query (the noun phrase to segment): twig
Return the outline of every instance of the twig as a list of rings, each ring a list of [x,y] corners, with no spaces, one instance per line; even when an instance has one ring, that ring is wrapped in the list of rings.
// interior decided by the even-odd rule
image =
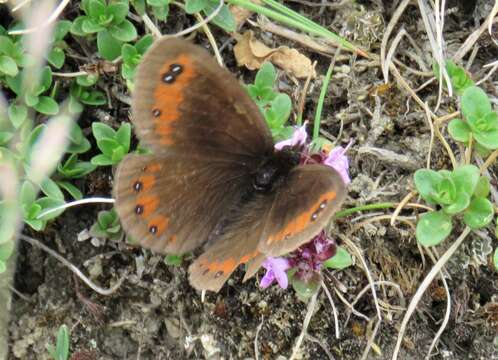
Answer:
[[[126,274],[119,279],[116,284],[111,287],[107,289],[99,286],[94,283],[87,277],[74,265],[59,254],[36,239],[29,237],[25,235],[21,234],[19,237],[20,239],[40,248],[49,254],[60,262],[70,270],[92,289],[101,295],[108,296],[116,292],[121,285],[126,276]]]

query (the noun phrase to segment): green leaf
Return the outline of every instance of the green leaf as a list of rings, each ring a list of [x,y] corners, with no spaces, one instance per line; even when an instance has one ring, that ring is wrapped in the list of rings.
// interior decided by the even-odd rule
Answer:
[[[479,119],[483,117],[488,113],[492,111],[491,104],[488,97],[484,91],[480,87],[472,86],[465,89],[461,98],[461,104],[462,112],[465,118],[470,121],[471,118]]]
[[[61,41],[67,34],[70,30],[72,26],[72,25],[71,21],[65,20],[59,20],[55,27],[53,36],[56,41]]]
[[[155,6],[151,8],[155,18],[160,21],[166,21],[167,18],[169,13],[169,6],[163,6],[157,7]]]
[[[18,68],[16,62],[9,56],[5,55],[1,55],[0,58],[0,72],[5,74],[8,76],[16,76],[18,73]]]
[[[56,183],[51,179],[47,177],[41,182],[40,187],[44,194],[51,198],[62,200],[64,200],[64,196],[62,192]]]
[[[209,0],[186,0],[185,5],[185,12],[189,14],[192,14],[197,13],[204,9],[208,6],[209,2]]]
[[[91,160],[91,163],[97,166],[103,166],[114,165],[114,163],[110,158],[103,154],[102,154],[94,156]]]
[[[54,47],[49,53],[47,57],[48,62],[53,66],[58,69],[59,69],[64,65],[65,59],[65,54],[63,50],[57,47]]]
[[[116,139],[118,143],[122,145],[125,151],[127,152],[129,151],[131,135],[131,124],[129,123],[123,123],[120,127],[116,133]]]
[[[37,95],[39,95],[44,92],[48,90],[51,87],[52,83],[52,72],[49,66],[45,66],[42,71],[40,79],[40,83]]]
[[[122,47],[121,52],[124,64],[133,64],[134,60],[138,53],[137,49],[133,46],[129,44],[124,44]]]
[[[484,132],[475,133],[474,136],[477,142],[483,146],[487,149],[491,150],[498,149],[498,129],[495,129],[490,131]]]
[[[122,42],[127,42],[135,40],[137,36],[137,32],[136,29],[133,24],[129,21],[125,19],[124,21],[118,24],[111,26],[109,30],[110,30],[110,34],[116,39]]]
[[[32,107],[34,107],[39,101],[39,97],[35,95],[29,93],[25,93],[24,98],[24,100],[27,106]]]
[[[320,284],[320,279],[319,275],[315,273],[308,281],[304,281],[299,279],[295,274],[290,281],[291,281],[292,285],[298,296],[301,300],[305,301],[315,294],[319,290]]]
[[[171,255],[166,255],[164,259],[165,264],[169,266],[179,266],[181,265],[183,260],[183,256],[181,255],[173,255],[169,254]]]
[[[88,15],[92,18],[96,20],[103,15],[105,15],[106,7],[103,2],[96,0],[89,0],[87,9],[88,11]]]
[[[489,179],[485,176],[481,176],[478,182],[473,195],[476,197],[480,197],[484,198],[488,197],[488,196],[490,192],[490,184]]]
[[[121,42],[113,37],[107,30],[102,30],[97,35],[97,46],[99,53],[104,59],[112,61],[116,59],[120,55],[121,51]]]
[[[110,139],[106,138],[108,139],[102,139],[97,141],[97,145],[100,150],[101,150],[103,154],[110,158],[112,158],[113,155],[116,150],[117,149],[121,147],[121,145],[114,139]]]
[[[274,115],[275,125],[279,127],[284,125],[288,119],[291,113],[292,103],[290,97],[286,94],[280,92],[271,103],[271,110]]]
[[[26,180],[22,183],[20,191],[20,201],[22,206],[29,206],[35,201],[36,197],[36,192],[34,187],[32,183],[31,182]]]
[[[113,129],[109,126],[103,123],[99,122],[96,122],[92,123],[92,131],[93,135],[97,141],[104,139],[113,139],[116,137],[116,133],[114,129]]]
[[[466,143],[470,140],[470,136],[471,130],[468,124],[460,119],[454,119],[449,123],[448,127],[448,131],[452,138],[457,141]]]
[[[464,210],[469,206],[470,202],[470,195],[465,192],[458,192],[460,193],[455,194],[455,198],[453,202],[443,207],[444,212],[449,215],[454,215]]]
[[[15,245],[13,241],[7,241],[9,242],[1,243],[0,246],[0,259],[1,261],[5,261],[8,260],[13,253],[15,248]]]
[[[496,270],[498,271],[498,248],[496,248],[494,254],[493,259],[493,263],[494,265]]]
[[[71,196],[73,198],[76,200],[80,200],[84,197],[82,193],[76,186],[71,183],[67,181],[58,181],[57,184],[63,189],[68,192]]]
[[[28,114],[28,110],[26,106],[22,105],[17,105],[13,102],[9,105],[8,110],[8,115],[10,120],[12,124],[16,129],[20,127],[25,121],[27,118]]]
[[[13,138],[14,134],[15,133],[4,131],[0,131],[0,146],[4,146],[3,147],[7,146],[8,142]]]
[[[69,359],[69,333],[68,329],[66,325],[61,325],[58,331],[56,343],[56,347],[55,351],[59,358],[56,360],[65,360]]]
[[[464,165],[454,170],[451,174],[451,178],[454,182],[456,187],[457,192],[466,192],[470,197],[474,192],[480,177],[480,172],[478,167],[474,165]]]
[[[76,35],[77,36],[84,36],[86,35],[84,31],[83,30],[83,22],[88,18],[85,16],[78,16],[73,22],[70,30],[72,34]]]
[[[40,96],[38,102],[34,107],[35,110],[43,114],[50,115],[56,115],[59,111],[59,107],[57,103],[57,102],[50,97],[46,96]]]
[[[156,7],[167,6],[169,4],[171,0],[147,0],[147,4],[151,6]]]
[[[435,246],[445,239],[451,232],[452,228],[451,217],[443,212],[441,211],[435,211],[426,213],[420,216],[416,229],[416,237],[418,242],[422,245],[427,247],[430,246]]]
[[[105,30],[105,26],[104,26],[99,23],[97,23],[95,19],[88,17],[82,22],[82,30],[85,35],[87,35],[99,32]]]
[[[492,203],[488,199],[484,198],[474,198],[467,209],[464,214],[464,221],[466,225],[473,229],[478,229],[484,227],[492,221],[494,213],[494,209]]]
[[[352,260],[351,256],[348,252],[344,247],[339,246],[338,245],[337,250],[335,255],[324,262],[323,265],[328,268],[336,269],[341,270],[352,265]]]
[[[135,45],[136,50],[141,54],[143,55],[146,51],[152,45],[153,41],[153,36],[149,34],[148,34],[144,36],[139,40],[137,42]]]
[[[43,197],[36,200],[35,204],[40,206],[43,212],[46,211],[57,208],[65,204],[64,200],[56,199],[48,197]],[[42,216],[38,219],[36,220],[47,221],[53,219],[59,216],[63,213],[64,209],[60,209],[58,210],[50,213],[46,215]]]
[[[78,76],[76,79],[76,83],[81,86],[84,87],[89,87],[95,84],[98,80],[98,75],[93,74],[90,74],[86,75]]]
[[[444,178],[441,174],[435,171],[428,169],[420,169],[415,172],[414,177],[415,186],[423,199],[429,203],[437,203],[436,196],[438,191],[437,188],[439,184]]]
[[[106,13],[113,16],[113,22],[114,24],[118,24],[124,21],[129,11],[129,9],[128,2],[117,2],[110,4],[107,8]]]
[[[228,32],[234,32],[236,29],[236,23],[234,18],[227,5],[225,3],[222,7],[217,16],[215,16],[211,22],[218,26],[224,30]],[[210,1],[207,5],[203,12],[208,16],[216,10],[219,5],[219,1]]]
[[[277,75],[275,68],[271,62],[265,62],[258,71],[256,75],[254,84],[260,89],[267,88],[272,88],[276,80]]]
[[[0,36],[0,54],[11,55],[15,52],[15,46],[12,40],[12,39],[7,36]]]

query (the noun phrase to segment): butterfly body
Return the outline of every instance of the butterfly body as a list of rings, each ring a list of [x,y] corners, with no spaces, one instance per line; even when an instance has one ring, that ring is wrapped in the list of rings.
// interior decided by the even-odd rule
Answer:
[[[117,169],[115,186],[116,208],[125,230],[144,246],[163,253],[183,254],[204,245],[205,251],[189,268],[190,281],[195,288],[218,291],[238,265],[243,263],[247,266],[246,279],[254,274],[265,257],[283,255],[309,240],[321,230],[342,202],[345,192],[344,185],[338,173],[329,167],[322,165],[299,165],[299,151],[288,147],[276,152],[270,131],[258,108],[232,75],[218,66],[204,50],[183,40],[173,39],[161,39],[146,53],[137,71],[132,104],[132,120],[141,143],[152,150],[153,155],[139,156],[130,153]]]

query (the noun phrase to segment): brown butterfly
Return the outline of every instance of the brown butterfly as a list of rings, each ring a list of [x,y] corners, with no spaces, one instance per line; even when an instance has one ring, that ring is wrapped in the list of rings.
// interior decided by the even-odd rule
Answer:
[[[246,91],[228,71],[218,66],[205,50],[184,40],[163,38],[157,41],[145,55],[137,70],[132,105],[132,119],[136,133],[142,144],[153,151],[153,155],[128,155],[117,168],[115,187],[116,208],[126,232],[146,247],[162,253],[183,254],[204,245],[205,251],[189,268],[190,282],[195,288],[218,291],[239,264],[246,264],[245,280],[254,275],[266,257],[286,254],[308,241],[322,229],[345,198],[345,186],[339,174],[327,165],[299,165],[299,153],[288,147],[275,152],[271,133],[259,110]]]

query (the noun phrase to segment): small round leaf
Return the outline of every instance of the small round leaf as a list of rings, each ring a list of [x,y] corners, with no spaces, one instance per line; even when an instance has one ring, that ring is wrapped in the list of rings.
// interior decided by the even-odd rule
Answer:
[[[494,209],[492,203],[488,199],[484,198],[474,198],[467,209],[464,214],[464,221],[466,225],[473,229],[478,229],[484,227],[492,221],[494,213]]]
[[[422,215],[417,223],[416,234],[417,241],[424,246],[433,246],[438,244],[444,240],[451,232],[452,228],[452,224],[450,216],[441,211],[434,211]]]

